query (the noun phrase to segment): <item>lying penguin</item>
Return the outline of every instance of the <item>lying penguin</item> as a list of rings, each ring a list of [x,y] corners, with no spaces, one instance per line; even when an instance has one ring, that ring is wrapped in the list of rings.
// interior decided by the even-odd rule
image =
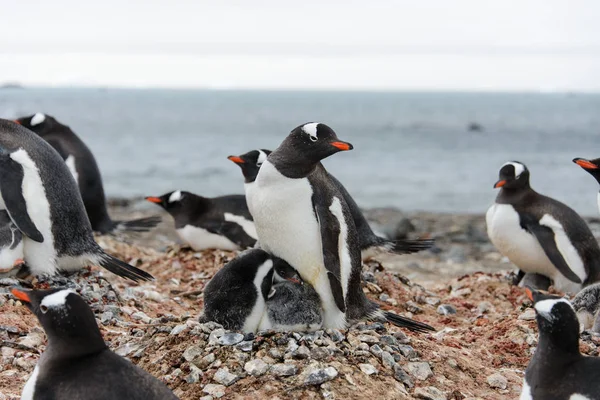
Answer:
[[[58,122],[54,117],[40,113],[19,118],[14,121],[34,132],[47,142],[61,155],[78,185],[85,208],[93,230],[102,234],[111,233],[134,233],[148,231],[161,222],[161,218],[156,216],[124,221],[112,220],[108,213],[101,175],[94,156],[90,150],[85,144],[69,127]]]
[[[271,256],[262,249],[250,249],[240,254],[220,269],[204,288],[204,311],[200,321],[213,321],[222,325],[227,329],[248,332],[256,332],[262,330],[299,331],[313,331],[321,328],[322,322],[319,297],[311,286],[304,284],[295,270],[282,260]]]
[[[593,332],[600,334],[600,283],[596,283],[581,290],[572,301],[573,308],[575,309],[577,316],[584,330],[590,330]]]
[[[359,207],[339,180],[327,172],[333,184],[337,187],[347,203],[358,233],[359,244],[361,249],[361,258],[364,260],[368,259],[379,253],[392,252],[398,254],[408,254],[418,252],[432,247],[434,243],[434,239],[396,240],[389,240],[381,237],[374,233],[371,227]],[[238,156],[229,156],[228,159],[236,164],[240,167],[245,180],[244,185],[247,202],[251,197],[251,192],[255,186],[255,181],[261,166],[272,151],[264,149],[257,149]],[[249,209],[251,210],[250,204],[248,204]]]
[[[94,400],[120,399],[137,400],[176,400],[177,398],[162,382],[124,358],[117,355],[106,346],[91,309],[79,295],[70,289],[34,290],[12,289],[12,294],[29,308],[39,320],[48,338],[48,344],[31,376],[25,385],[22,394],[21,400],[44,400],[48,399],[61,400],[79,399]]]
[[[146,197],[147,201],[157,204],[167,211],[174,219],[176,231],[181,239],[195,250],[213,249],[232,250],[242,250],[254,246],[257,238],[256,232],[252,218],[247,208],[244,196],[240,195],[231,195],[213,198],[202,197],[186,191],[177,190],[158,197]]]
[[[528,287],[526,292],[534,307],[539,331],[539,339],[535,353],[527,368],[520,400],[600,400],[600,357],[593,357],[583,356],[579,350],[579,324],[574,309],[566,299],[556,296],[543,294]]]

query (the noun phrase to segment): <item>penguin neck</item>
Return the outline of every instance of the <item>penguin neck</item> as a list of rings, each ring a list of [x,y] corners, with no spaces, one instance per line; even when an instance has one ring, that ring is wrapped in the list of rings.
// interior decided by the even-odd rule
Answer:
[[[547,332],[540,332],[539,340],[537,348],[541,356],[549,356],[561,359],[577,358],[582,356],[579,350],[579,337],[578,332],[575,328],[575,331],[569,332],[561,331],[557,333]]]
[[[312,173],[320,162],[315,163],[305,159],[295,152],[286,151],[282,149],[278,149],[269,156],[268,161],[283,175],[288,178],[297,179],[306,177]]]
[[[49,336],[48,341],[48,346],[46,350],[50,359],[54,361],[61,361],[88,356],[94,354],[96,354],[108,349],[99,331],[95,332],[91,332],[89,335],[76,337],[61,337]]]
[[[526,187],[514,188],[502,188],[498,194],[496,199],[496,203],[503,204],[515,204],[526,200],[528,197],[536,195],[536,193],[528,184]]]

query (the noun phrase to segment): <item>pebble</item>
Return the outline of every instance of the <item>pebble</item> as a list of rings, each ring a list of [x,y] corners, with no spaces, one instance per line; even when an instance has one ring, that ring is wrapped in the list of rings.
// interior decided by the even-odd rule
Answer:
[[[142,311],[137,311],[130,316],[135,320],[141,321],[142,323],[149,324],[151,323],[152,319]]]
[[[374,344],[379,343],[380,339],[374,336],[365,334],[362,334],[358,336],[358,340],[359,340],[362,342],[370,344]]]
[[[210,333],[209,337],[209,341],[208,344],[212,346],[219,344],[218,339],[225,334],[225,330],[221,328],[219,328],[205,333]]]
[[[183,356],[186,361],[191,362],[192,362],[201,355],[204,351],[204,350],[203,346],[194,345],[189,347],[183,352]],[[214,359],[214,354],[213,357]]]
[[[394,338],[396,338],[399,344],[409,344],[410,342],[410,338],[406,336],[406,334],[405,333],[401,331],[397,331],[392,334]]]
[[[218,369],[213,378],[217,383],[227,386],[229,386],[234,383],[240,379],[240,377],[234,374],[230,373],[228,367],[224,367]]]
[[[225,395],[225,386],[217,384],[208,384],[203,388],[203,392],[208,394],[216,398],[220,398]]]
[[[397,365],[394,365],[394,378],[401,383],[410,388],[414,387],[414,383],[408,374],[402,368],[399,364],[395,364]]]
[[[338,374],[337,370],[331,366],[323,369],[308,366],[305,372],[306,375],[304,381],[304,385],[319,385],[334,379]]]
[[[447,398],[443,392],[436,388],[432,386],[428,387],[415,389],[414,394],[415,398],[419,399],[430,400],[447,400]]]
[[[483,314],[494,309],[493,305],[488,301],[483,301],[479,303],[477,307],[480,313]]]
[[[236,348],[240,350],[246,352],[248,352],[252,351],[253,347],[253,341],[242,341],[236,345]]]
[[[410,360],[418,357],[418,354],[415,349],[410,346],[406,345],[403,345],[399,346],[399,351],[402,355]]]
[[[367,375],[370,375],[378,373],[377,368],[370,364],[360,364],[358,365],[361,371]]]
[[[379,296],[379,300],[385,302],[389,300],[390,298],[391,297],[387,294],[383,293]]]
[[[298,372],[298,368],[295,364],[285,363],[280,363],[272,366],[270,372],[274,375],[282,377],[291,376],[296,375]]]
[[[406,364],[405,368],[407,372],[418,380],[423,381],[427,379],[433,375],[431,368],[427,362],[410,362]]]
[[[306,359],[310,357],[311,353],[309,349],[304,345],[302,345],[298,347],[296,351],[292,352],[292,356],[297,359]]]
[[[339,330],[335,329],[328,329],[326,332],[334,343],[337,343],[343,341],[345,337]]]
[[[245,336],[239,333],[229,332],[231,333],[226,333],[216,340],[219,345],[231,346],[235,345],[243,341],[244,337]]]
[[[379,358],[381,358],[383,351],[379,345],[375,344],[376,345],[371,346],[370,350],[372,354]]]
[[[255,359],[248,362],[244,365],[244,370],[249,374],[253,376],[259,376],[263,375],[268,371],[269,367],[269,365],[262,360],[260,359]]]
[[[388,335],[384,335],[379,338],[379,339],[382,344],[387,345],[394,346],[392,345],[397,345],[398,343],[397,339],[395,337]]]
[[[388,367],[391,368],[396,364],[396,362],[392,355],[388,352],[387,351],[383,351],[381,357],[381,358],[383,365]]]
[[[179,334],[183,332],[187,327],[187,325],[186,324],[182,324],[176,326],[171,330],[170,335],[174,336]]]
[[[426,298],[425,299],[425,303],[432,306],[436,306],[440,304],[441,300],[439,298],[435,297],[428,297]]]
[[[455,308],[451,305],[447,304],[443,304],[439,306],[438,305],[437,312],[438,314],[447,316],[449,315],[456,314],[457,312]]]
[[[493,388],[504,390],[507,388],[508,384],[508,380],[502,375],[498,373],[496,373],[487,377],[487,382],[490,387]]]
[[[326,348],[320,347],[316,347],[310,350],[310,357],[315,360],[320,361],[324,360],[330,356],[330,351]]]
[[[518,320],[523,320],[528,321],[535,320],[536,318],[535,310],[531,308],[530,308],[526,310],[521,314],[519,315]]]
[[[416,314],[422,313],[423,311],[423,309],[418,306],[415,302],[411,301],[407,301],[405,304],[405,309],[409,312]]]

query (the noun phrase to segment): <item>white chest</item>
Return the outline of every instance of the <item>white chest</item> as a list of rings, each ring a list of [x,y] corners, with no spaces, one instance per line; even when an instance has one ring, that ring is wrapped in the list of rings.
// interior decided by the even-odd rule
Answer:
[[[227,238],[227,237],[212,233],[204,229],[190,225],[186,225],[186,226],[176,230],[182,240],[193,248],[193,249],[198,251],[208,249],[236,250],[240,249],[237,245]]]
[[[37,379],[39,372],[39,368],[36,364],[36,366],[32,374],[26,383],[23,389],[21,397],[21,400],[33,400],[35,392],[35,387]]]
[[[253,218],[254,220],[254,215],[252,205],[251,206],[252,191],[255,185],[255,181],[250,183],[245,183],[244,186],[246,201],[248,208],[249,211]]]

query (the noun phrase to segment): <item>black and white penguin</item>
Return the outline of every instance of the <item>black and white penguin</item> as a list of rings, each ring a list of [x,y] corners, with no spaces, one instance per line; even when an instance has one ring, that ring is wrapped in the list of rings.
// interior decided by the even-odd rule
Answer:
[[[539,333],[538,344],[534,355],[527,368],[520,400],[600,400],[600,357],[593,357],[583,356],[579,350],[579,324],[572,306],[566,299],[555,296],[543,294],[534,290],[527,288],[528,297],[533,301]]]
[[[488,236],[497,249],[521,270],[526,273],[536,273],[552,279],[554,286],[559,290],[573,293],[577,293],[582,287],[600,280],[600,249],[590,229],[579,215],[566,205],[536,192],[531,188],[529,183],[530,173],[526,166],[518,161],[505,163],[500,169],[499,180],[493,187],[501,189],[494,203],[487,212],[486,217]]]
[[[24,263],[23,258],[23,247],[22,234],[16,226],[12,222],[8,214],[5,210],[0,210],[0,273],[6,273],[17,268]]]
[[[320,297],[323,311],[323,327],[328,328],[345,328],[348,322],[365,318],[386,318],[377,305],[368,300],[361,287],[361,257],[357,231],[348,206],[341,192],[332,181],[320,161],[325,158],[338,152],[352,150],[352,145],[341,141],[329,126],[319,123],[306,123],[294,129],[276,150],[270,154],[261,166],[249,199],[261,248],[287,262],[295,269],[306,283],[312,285]],[[406,318],[404,326],[413,327],[420,326],[418,322]],[[402,316],[392,322],[401,325]]]
[[[33,275],[54,274],[59,270],[75,270],[90,265],[99,265],[118,275],[134,280],[148,280],[153,279],[151,275],[104,252],[94,239],[92,229],[76,184],[68,168],[58,153],[46,142],[30,130],[11,121],[0,119],[0,208],[7,211],[11,220],[23,234],[23,245],[24,259]]]
[[[246,249],[255,245],[257,236],[252,217],[249,212],[243,195],[231,195],[213,198],[202,197],[189,192],[177,190],[158,197],[146,197],[146,200],[161,206],[174,218],[176,230],[181,239],[195,250],[213,249],[232,250]]]
[[[328,173],[328,176],[341,193],[348,206],[358,233],[359,242],[361,251],[361,258],[365,260],[381,252],[393,252],[397,254],[408,254],[421,251],[429,248],[434,245],[434,240],[430,239],[402,240],[396,240],[394,241],[383,238],[375,234],[359,207],[339,180],[332,175]],[[247,201],[251,196],[251,192],[255,184],[256,177],[261,166],[272,151],[264,149],[257,149],[238,156],[229,156],[228,159],[240,166],[245,180],[244,185]],[[248,202],[248,208],[252,214],[251,206]]]
[[[260,249],[250,249],[240,254],[220,269],[204,288],[204,311],[200,321],[213,321],[222,325],[227,329],[254,332],[267,329],[291,331],[309,331],[319,329],[322,321],[319,297],[310,285],[305,285],[292,267],[284,261],[272,256]]]
[[[576,158],[572,161],[581,167],[587,172],[594,177],[596,181],[600,184],[600,158],[594,159]],[[597,195],[597,203],[600,211],[600,190]]]
[[[54,117],[40,113],[20,118],[14,121],[31,130],[48,142],[61,156],[78,184],[82,199],[93,230],[102,234],[128,232],[144,232],[151,229],[161,222],[161,218],[156,216],[126,221],[112,221],[108,213],[101,175],[95,159],[91,151],[85,144],[69,127],[58,122]]]
[[[82,399],[97,400],[114,399],[153,400],[178,399],[175,395],[159,380],[126,359],[110,351],[103,339],[91,309],[77,293],[70,289],[30,290],[12,289],[13,295],[27,306],[38,319],[48,337],[48,344],[33,372],[22,392],[21,400],[68,399]]]
[[[600,333],[600,283],[595,283],[597,284],[590,285],[583,289],[573,298],[572,302],[573,308],[575,309],[579,322],[585,330],[589,329],[593,332]]]

